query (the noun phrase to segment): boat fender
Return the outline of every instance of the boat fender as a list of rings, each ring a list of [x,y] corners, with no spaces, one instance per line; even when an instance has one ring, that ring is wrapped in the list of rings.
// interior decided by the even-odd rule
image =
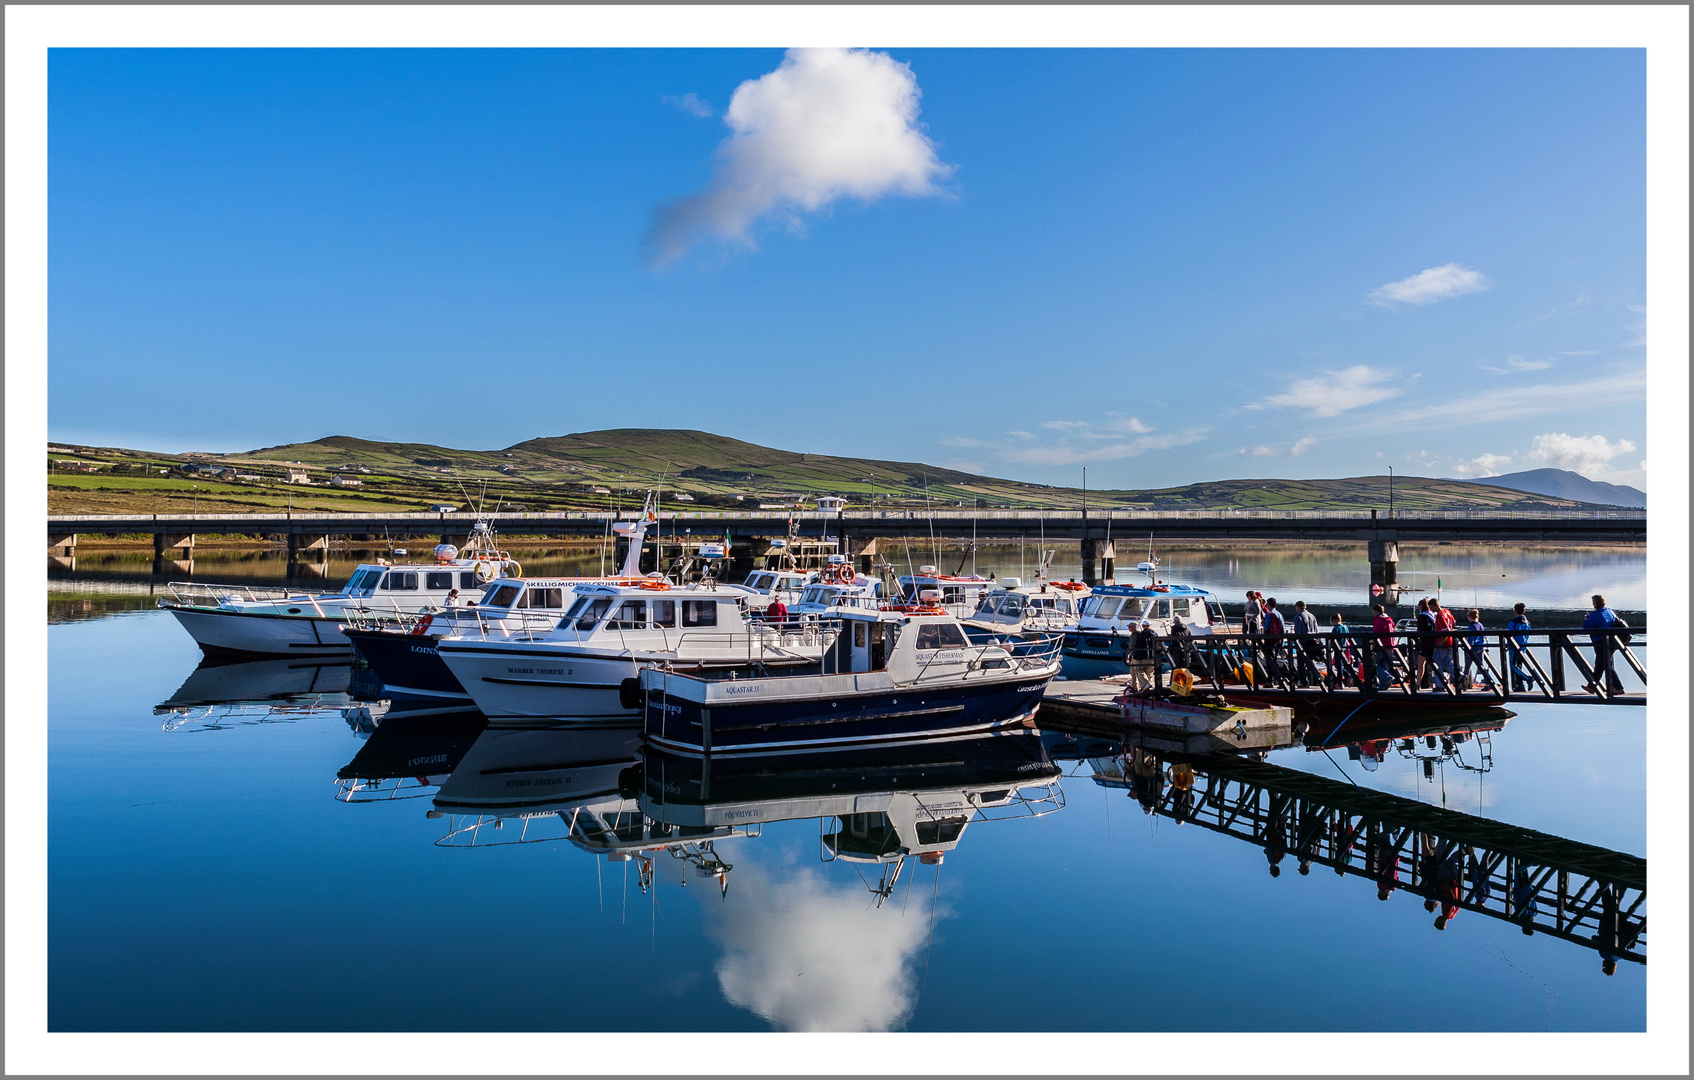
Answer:
[[[624,678],[619,685],[619,701],[622,708],[628,710],[633,710],[641,708],[641,694],[639,678]]]

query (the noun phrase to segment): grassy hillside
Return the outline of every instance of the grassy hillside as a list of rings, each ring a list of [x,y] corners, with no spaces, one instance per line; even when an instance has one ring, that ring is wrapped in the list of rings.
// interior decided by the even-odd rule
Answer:
[[[1084,499],[1080,490],[985,477],[916,463],[820,455],[781,450],[693,430],[618,429],[528,440],[501,450],[480,451],[339,436],[219,457],[156,454],[110,448],[70,447],[50,451],[49,502],[53,512],[183,511],[198,497],[201,508],[235,512],[291,505],[301,509],[416,510],[440,501],[461,505],[486,489],[488,506],[540,511],[628,505],[635,492],[662,485],[668,510],[688,507],[676,494],[692,495],[694,508],[744,508],[824,494],[843,495],[856,507],[938,506],[1077,508]],[[1229,480],[1152,490],[1091,490],[1087,495],[1089,506],[1158,509],[1354,509],[1387,508],[1387,477],[1370,476],[1328,480]],[[1577,507],[1577,502],[1470,482],[1413,477],[1394,478],[1395,507],[1403,510]],[[262,477],[259,482],[229,483],[183,473],[184,466],[226,463]],[[359,478],[359,487],[338,490],[324,485],[336,473]],[[307,469],[313,485],[284,484],[288,467]],[[78,462],[98,472],[54,473],[52,462]]]

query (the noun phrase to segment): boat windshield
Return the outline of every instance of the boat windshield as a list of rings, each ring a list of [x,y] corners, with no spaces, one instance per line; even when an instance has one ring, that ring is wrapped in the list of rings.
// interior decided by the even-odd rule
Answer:
[[[369,569],[360,571],[352,576],[343,591],[345,595],[354,596],[369,595],[375,587],[384,572],[379,569]]]
[[[591,598],[588,604],[577,617],[577,630],[583,634],[592,631],[605,616],[613,601],[612,597],[600,596]]]
[[[962,630],[954,624],[929,623],[919,626],[916,647],[920,650],[928,650],[967,646],[968,642]]]

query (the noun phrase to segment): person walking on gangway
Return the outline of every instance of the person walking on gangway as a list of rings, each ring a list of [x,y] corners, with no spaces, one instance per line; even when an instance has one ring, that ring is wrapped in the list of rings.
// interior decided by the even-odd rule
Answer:
[[[1536,685],[1536,680],[1523,666],[1529,642],[1527,633],[1516,633],[1508,641],[1508,651],[1510,658],[1510,684],[1512,693],[1523,693],[1532,685]],[[1528,632],[1532,627],[1526,613],[1526,605],[1522,602],[1516,602],[1513,608],[1513,614],[1507,625],[1508,630]]]
[[[1319,681],[1319,675],[1313,659],[1318,649],[1317,636],[1319,629],[1316,618],[1307,608],[1305,601],[1296,601],[1292,622],[1293,644],[1296,666],[1296,684],[1303,686],[1316,685]]]
[[[1485,661],[1486,640],[1482,633],[1486,629],[1481,621],[1479,609],[1470,609],[1467,614],[1467,630],[1472,631],[1466,638],[1466,657],[1464,671],[1464,686],[1469,689],[1494,689],[1494,681]]]
[[[1388,616],[1384,605],[1376,604],[1371,628],[1376,638],[1374,653],[1375,663],[1376,689],[1380,692],[1387,689],[1391,681],[1391,663],[1390,656],[1395,647],[1395,638],[1392,632],[1395,628],[1394,620]]]
[[[1585,687],[1598,695],[1603,684],[1607,693],[1614,695],[1623,692],[1623,686],[1614,669],[1614,658],[1620,639],[1616,635],[1607,633],[1592,633],[1590,638],[1595,654],[1594,680]],[[1584,619],[1583,628],[1593,630],[1620,629],[1627,625],[1606,605],[1603,595],[1595,594],[1590,598],[1594,609]]]
[[[1278,609],[1275,598],[1268,598],[1263,601],[1265,650],[1264,661],[1266,680],[1274,686],[1281,679],[1281,654],[1285,640],[1286,626],[1283,615]]]

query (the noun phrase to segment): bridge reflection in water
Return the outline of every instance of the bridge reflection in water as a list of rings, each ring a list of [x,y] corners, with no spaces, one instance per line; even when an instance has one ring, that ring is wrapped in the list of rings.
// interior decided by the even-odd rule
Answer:
[[[1273,876],[1290,855],[1303,875],[1313,865],[1374,882],[1379,898],[1400,889],[1423,898],[1441,928],[1461,910],[1477,913],[1596,950],[1608,975],[1619,958],[1645,964],[1646,859],[1248,758],[1166,752],[1131,745],[1122,755],[1089,758],[1096,784],[1127,789],[1149,812],[1248,842],[1264,850]]]

